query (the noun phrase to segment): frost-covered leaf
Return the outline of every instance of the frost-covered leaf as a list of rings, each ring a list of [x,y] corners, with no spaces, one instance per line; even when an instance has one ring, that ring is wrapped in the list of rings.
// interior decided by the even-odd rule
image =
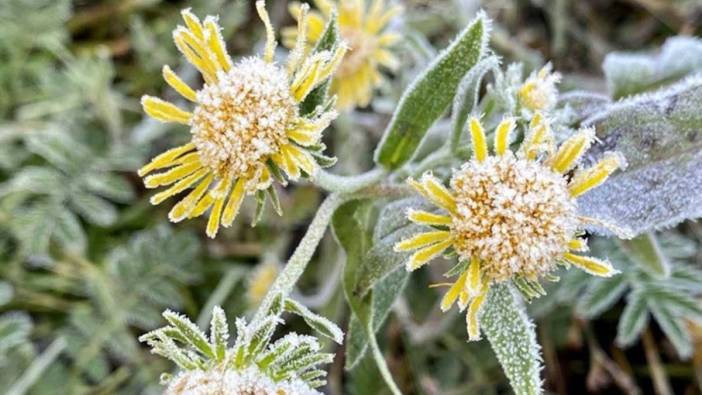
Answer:
[[[649,316],[647,303],[644,295],[640,292],[635,291],[628,296],[626,305],[618,323],[616,341],[618,345],[625,347],[634,343],[638,338],[648,323]]]
[[[126,181],[123,177],[105,172],[101,172],[99,173],[90,173],[85,175],[81,180],[84,184],[86,189],[91,192],[116,202],[128,202],[134,198],[134,192],[130,183]]]
[[[328,79],[312,90],[301,104],[300,109],[301,114],[304,115],[313,113],[318,106],[325,105],[328,99],[328,93],[330,85],[330,79]],[[332,14],[323,32],[314,49],[314,52],[329,51],[334,51],[338,45],[338,40],[339,36],[336,12]]]
[[[608,309],[619,300],[626,290],[628,285],[623,275],[615,275],[615,276],[592,283],[584,296],[577,305],[578,312],[586,318],[592,318],[597,316]]]
[[[105,227],[113,224],[117,217],[118,213],[116,208],[109,202],[97,196],[84,193],[76,193],[70,197],[71,206],[83,217],[88,221],[96,225]]]
[[[325,318],[313,312],[300,303],[288,298],[285,301],[285,310],[301,316],[308,325],[322,335],[328,337],[340,345],[343,341],[343,333],[337,325]]]
[[[670,265],[667,258],[662,251],[655,234],[650,232],[629,240],[621,240],[620,243],[622,247],[627,253],[631,260],[639,264],[643,268],[650,271],[652,274],[667,277],[670,275]]]
[[[609,90],[612,97],[617,98],[643,92],[667,83],[673,82],[691,73],[702,71],[702,40],[695,37],[686,37],[680,36],[669,38],[665,43],[660,52],[656,54],[616,52],[608,54],[605,59],[603,67]]]
[[[481,84],[483,79],[488,72],[498,69],[500,63],[498,57],[493,55],[480,60],[473,68],[468,71],[459,84],[453,103],[451,124],[453,140],[451,143],[454,148],[458,146],[462,134],[465,129],[468,118],[477,106],[478,102]]]
[[[480,59],[484,55],[490,30],[490,21],[482,12],[466,29],[461,32],[453,43],[433,61],[423,73],[407,88],[375,153],[375,161],[386,168],[393,169],[399,167],[411,158],[430,127],[446,110],[451,103],[462,78]]]
[[[32,323],[30,318],[27,314],[19,312],[11,312],[0,315],[0,361],[4,358],[6,353],[12,348],[17,346],[27,341],[32,328]]]
[[[682,318],[675,315],[664,305],[660,304],[656,301],[649,301],[649,308],[659,326],[673,345],[681,358],[689,358],[692,352],[692,347],[690,335]]]
[[[377,333],[387,317],[394,302],[400,294],[404,291],[410,274],[402,267],[391,273],[375,284],[370,294],[372,294],[372,318],[373,332]],[[363,325],[355,315],[350,320],[347,337],[346,360],[345,370],[354,369],[356,365],[366,354],[368,346],[368,337],[365,332],[366,331]]]
[[[540,373],[542,366],[542,358],[540,352],[540,347],[537,343],[534,325],[524,312],[524,308],[511,290],[508,285],[494,285],[491,289],[482,311],[481,326],[507,377],[515,394],[520,395],[537,395],[543,393],[542,384]]]
[[[702,217],[702,174],[699,170],[702,165],[702,106],[702,78],[691,78],[663,91],[634,98],[617,103],[588,119],[585,124],[597,126],[597,136],[603,141],[591,149],[593,157],[599,157],[605,151],[620,151],[630,164],[626,170],[615,173],[606,183],[582,196],[579,200],[582,213],[631,230],[635,235],[674,225],[684,220]]]

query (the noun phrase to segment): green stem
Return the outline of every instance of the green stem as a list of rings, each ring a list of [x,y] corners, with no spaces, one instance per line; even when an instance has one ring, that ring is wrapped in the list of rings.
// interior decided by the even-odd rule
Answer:
[[[392,375],[387,366],[386,362],[378,345],[371,323],[371,328],[367,328],[366,332],[367,332],[369,341],[369,345],[371,349],[373,357],[379,370],[382,377],[389,388],[394,395],[400,395],[402,394],[393,379]]]
[[[335,193],[328,196],[321,205],[318,210],[309,226],[307,231],[287,263],[270,288],[252,320],[257,321],[264,318],[274,297],[279,294],[288,295],[303,273],[314,253],[325,232],[336,209],[348,199],[348,197]]]
[[[202,309],[200,315],[197,320],[198,327],[205,328],[210,321],[213,308],[222,304],[236,284],[241,279],[244,274],[242,268],[236,267],[228,270],[224,277],[220,281]]]
[[[329,173],[323,170],[321,170],[317,173],[314,181],[316,185],[332,193],[345,194],[353,193],[359,190],[372,185],[380,181],[387,174],[385,170],[377,168],[357,176],[340,176]]]
[[[9,395],[22,395],[26,393],[36,381],[40,378],[42,374],[56,359],[67,346],[66,340],[62,337],[59,337],[50,344],[38,358],[36,358],[22,375],[10,388],[6,394]]]

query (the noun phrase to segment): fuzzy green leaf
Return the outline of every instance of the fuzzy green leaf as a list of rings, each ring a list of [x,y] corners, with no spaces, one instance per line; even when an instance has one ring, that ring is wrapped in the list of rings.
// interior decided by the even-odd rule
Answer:
[[[285,310],[298,315],[303,318],[308,325],[322,335],[328,337],[340,345],[343,341],[343,333],[337,325],[325,318],[313,312],[303,305],[298,302],[288,298],[285,301]]]
[[[634,343],[646,326],[649,318],[647,302],[644,296],[641,292],[635,291],[628,296],[626,305],[618,323],[617,334],[616,341],[618,345],[625,347]]]
[[[669,276],[671,271],[669,262],[662,250],[654,233],[649,232],[630,240],[621,240],[620,244],[631,260],[639,264],[643,269],[648,271],[654,275],[665,277]]]
[[[391,170],[397,168],[412,158],[417,148],[432,124],[444,113],[451,103],[462,78],[481,58],[485,53],[491,23],[485,14],[481,13],[468,27],[460,33],[454,42],[442,53],[433,62],[406,90],[393,116],[375,153],[375,162]]]
[[[326,103],[328,99],[328,92],[331,84],[329,79],[327,79],[309,93],[300,106],[300,111],[301,115],[305,115],[313,113],[317,108],[317,107]],[[318,41],[313,52],[330,51],[334,51],[338,45],[339,38],[338,25],[336,13],[334,13],[330,18],[321,37]]]
[[[603,142],[594,146],[590,154],[595,158],[605,151],[620,151],[629,163],[627,170],[617,172],[605,183],[579,198],[580,209],[585,214],[630,230],[633,236],[661,228],[672,226],[684,220],[702,217],[702,174],[699,170],[702,165],[702,106],[702,78],[692,78],[655,94],[646,95],[617,103],[588,119],[585,123],[597,127],[597,136]]]
[[[669,38],[664,44],[659,54],[624,53],[616,52],[608,54],[604,62],[603,67],[609,90],[613,98],[618,98],[643,92],[677,80],[689,74],[702,70],[702,41],[698,38],[681,36]]]
[[[516,296],[507,285],[495,285],[491,289],[482,312],[481,326],[516,395],[537,395],[543,393],[540,371],[542,367],[542,359],[539,345],[537,344],[534,325],[526,315]]]

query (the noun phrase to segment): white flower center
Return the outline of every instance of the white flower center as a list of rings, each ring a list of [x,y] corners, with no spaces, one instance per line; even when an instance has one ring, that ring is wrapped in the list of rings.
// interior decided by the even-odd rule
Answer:
[[[555,267],[556,261],[567,249],[567,244],[573,237],[577,228],[576,205],[568,192],[567,183],[564,177],[537,162],[516,158],[511,152],[502,156],[490,157],[482,162],[472,160],[454,173],[450,184],[456,196],[457,212],[452,221],[451,232],[456,241],[455,249],[462,258],[468,260],[474,256],[480,258],[484,273],[493,280],[502,281],[521,275],[531,278],[548,273]]]
[[[286,131],[289,124],[297,115],[297,105],[290,93],[288,77],[285,71],[258,58],[245,58],[227,72],[219,72],[216,83],[205,85],[197,94],[197,104],[191,120],[193,140],[202,161],[220,175],[227,173],[235,177],[245,176],[252,177],[257,170],[264,166],[266,157],[279,151],[281,145],[287,142]]]

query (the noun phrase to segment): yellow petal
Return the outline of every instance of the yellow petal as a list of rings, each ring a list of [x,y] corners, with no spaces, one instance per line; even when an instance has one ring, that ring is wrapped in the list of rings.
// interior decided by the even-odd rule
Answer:
[[[196,92],[191,88],[171,70],[169,66],[164,65],[162,69],[163,78],[168,84],[182,96],[192,102],[196,102]]]
[[[222,222],[223,227],[229,227],[237,215],[242,202],[244,197],[245,188],[246,180],[241,177],[236,183],[232,191],[223,213]]]
[[[389,51],[385,49],[379,49],[375,51],[374,56],[375,60],[380,64],[391,70],[396,70],[400,66],[400,62],[398,58],[393,54]]]
[[[205,20],[205,27],[208,33],[207,42],[208,48],[215,56],[218,66],[225,71],[229,71],[232,66],[232,61],[227,51],[221,32],[221,28],[213,17],[207,17]]]
[[[615,274],[619,273],[609,262],[590,257],[577,255],[570,253],[564,253],[564,259],[575,266],[590,274],[601,277],[610,277]]]
[[[482,279],[481,264],[480,260],[476,257],[472,257],[471,262],[469,266],[467,271],[468,275],[467,280],[465,283],[465,290],[471,298],[478,296],[482,289]]]
[[[181,15],[186,24],[187,28],[194,34],[194,36],[201,40],[205,39],[204,38],[204,34],[202,25],[198,17],[192,13],[190,9],[188,8],[181,11]]]
[[[516,124],[514,119],[510,117],[511,118],[505,118],[497,127],[495,133],[495,140],[494,147],[496,155],[500,156],[504,154],[508,150],[509,142],[510,135],[514,129]]]
[[[568,249],[572,251],[583,252],[587,251],[588,249],[587,243],[586,239],[582,238],[573,238],[568,244]]]
[[[150,189],[165,185],[170,185],[202,168],[202,164],[198,160],[175,167],[163,173],[147,176],[144,180],[145,187]]]
[[[421,210],[410,210],[408,214],[408,219],[413,222],[421,224],[429,225],[442,226],[447,226],[452,223],[452,219],[448,216],[437,214],[432,213]]]
[[[478,118],[472,116],[469,122],[469,127],[471,135],[474,154],[477,161],[480,162],[484,161],[487,157],[488,153],[485,133],[483,128]]]
[[[221,181],[219,186],[215,190],[210,192],[214,200],[214,205],[211,210],[206,229],[206,234],[211,238],[215,237],[219,228],[221,216],[225,200],[229,191],[231,183],[231,178],[227,176],[226,179]]]
[[[195,207],[207,190],[214,179],[214,174],[210,173],[201,183],[182,200],[175,205],[169,212],[169,219],[173,222],[179,222],[186,218]]]
[[[455,199],[451,192],[440,183],[438,179],[426,172],[422,177],[421,182],[422,180],[423,187],[426,192],[426,196],[434,203],[450,212],[455,212],[456,206]]]
[[[256,9],[260,18],[263,22],[265,26],[266,32],[266,45],[264,55],[264,60],[269,63],[273,61],[275,49],[277,45],[275,38],[275,33],[272,25],[270,19],[269,15],[265,7],[265,0],[256,0]]]
[[[142,96],[141,103],[146,113],[153,118],[163,122],[175,122],[188,125],[191,118],[192,114],[179,108],[173,104],[152,96],[144,95],[146,96]]]
[[[432,231],[430,232],[421,233],[410,238],[396,243],[393,248],[396,252],[409,251],[418,249],[434,243],[446,241],[450,239],[450,233],[447,231]]]
[[[216,79],[216,65],[210,57],[209,52],[189,30],[179,27],[173,32],[173,38],[177,48],[190,63],[200,72],[207,83],[213,83]]]
[[[182,179],[175,184],[169,188],[152,196],[149,202],[154,205],[160,204],[163,201],[181,192],[190,187],[203,177],[208,173],[208,169],[202,169]]]
[[[543,146],[552,142],[551,131],[549,123],[543,116],[541,113],[536,113],[533,117],[530,123],[530,131],[526,139],[521,148],[527,159],[534,160]]]
[[[157,156],[153,159],[149,163],[138,170],[138,175],[142,177],[148,174],[154,170],[172,166],[174,161],[183,154],[196,148],[192,142],[187,144],[173,148]]]
[[[452,245],[453,241],[452,239],[449,239],[424,248],[414,253],[407,262],[406,266],[408,271],[414,271],[428,262],[441,254]]]
[[[626,162],[622,155],[618,153],[608,152],[600,161],[591,168],[578,172],[569,184],[569,190],[572,197],[577,197],[590,190],[604,183],[609,176],[616,170],[625,166]]]
[[[449,310],[455,302],[462,290],[467,274],[465,270],[443,297],[440,305],[441,311],[445,312]]]
[[[291,144],[289,144],[282,147],[290,156],[296,164],[298,166],[307,173],[310,177],[314,177],[317,169],[317,165],[310,153],[295,146]]]
[[[480,340],[480,334],[479,313],[489,290],[489,285],[485,283],[477,297],[472,300],[468,308],[466,315],[467,333],[468,331],[469,341],[475,341]]]
[[[551,166],[553,170],[560,173],[564,173],[568,171],[573,167],[588,148],[595,137],[594,128],[587,128],[580,131],[575,135],[570,138],[563,143],[554,157]]]
[[[296,70],[306,50],[307,40],[307,26],[309,6],[307,4],[301,5],[298,3],[290,7],[290,12],[293,13],[294,17],[298,22],[298,30],[296,36],[296,41],[294,46],[288,57],[287,69],[289,74],[293,74],[294,70]]]

